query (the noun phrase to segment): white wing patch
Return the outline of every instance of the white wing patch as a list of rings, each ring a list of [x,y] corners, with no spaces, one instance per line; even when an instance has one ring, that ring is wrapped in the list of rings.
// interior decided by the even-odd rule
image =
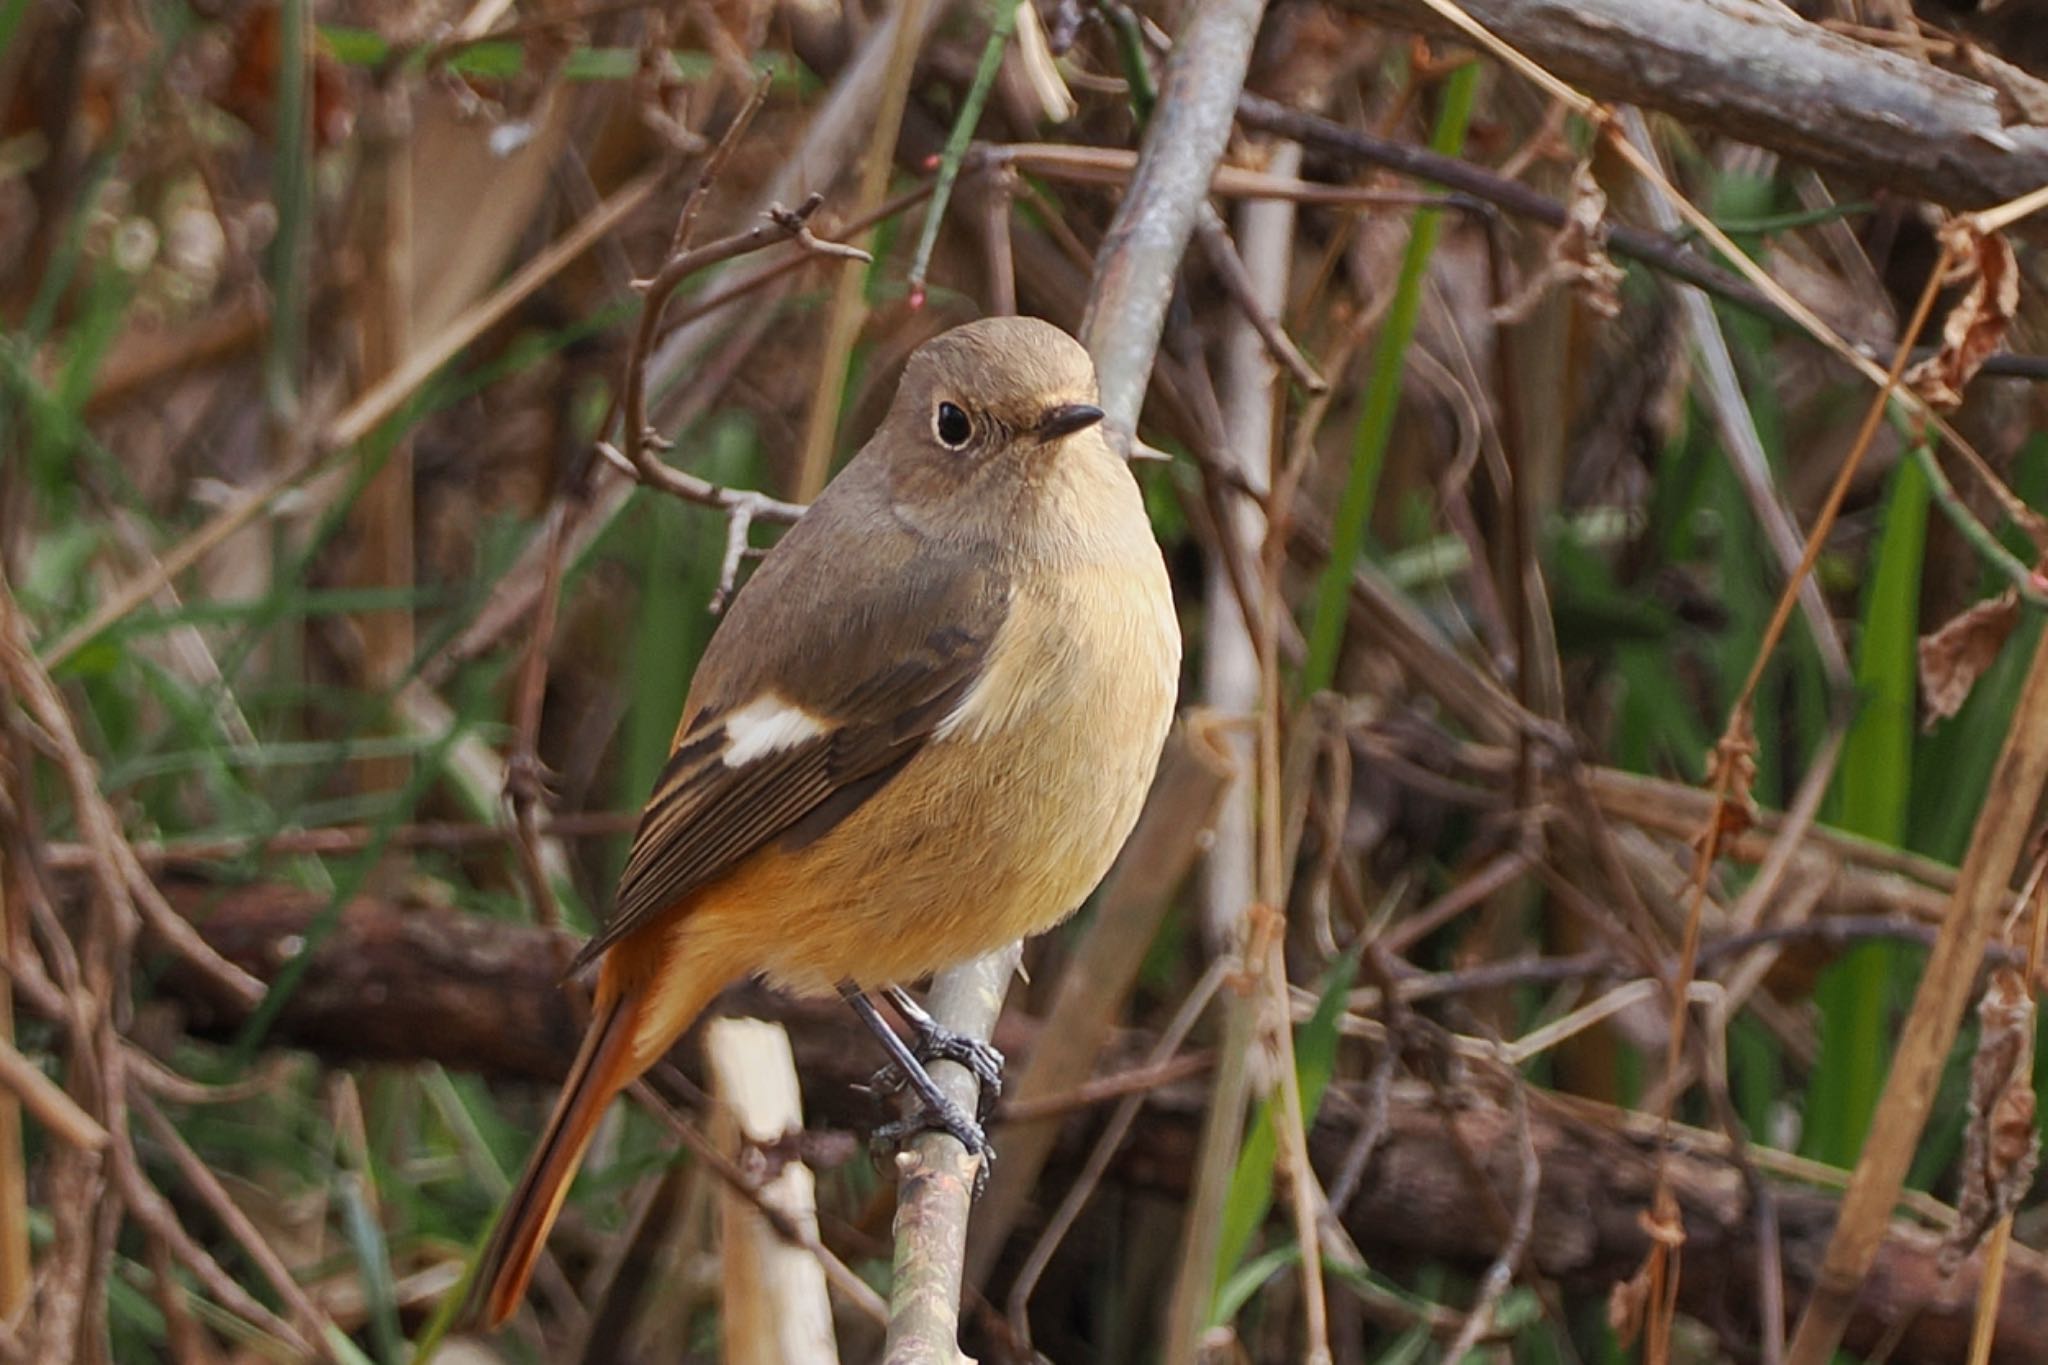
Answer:
[[[802,708],[769,692],[721,719],[729,742],[721,760],[728,769],[736,769],[826,733],[826,723]]]

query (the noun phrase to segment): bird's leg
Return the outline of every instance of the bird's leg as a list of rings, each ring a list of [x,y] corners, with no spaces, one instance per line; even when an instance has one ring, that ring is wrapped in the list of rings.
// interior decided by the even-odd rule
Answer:
[[[849,982],[840,987],[841,995],[882,1044],[896,1070],[921,1101],[921,1110],[903,1120],[881,1126],[874,1136],[891,1141],[924,1130],[944,1131],[956,1138],[970,1154],[981,1157],[984,1172],[994,1155],[981,1124],[966,1114],[934,1081],[919,1058],[882,1016],[863,991]]]
[[[940,1023],[900,986],[891,985],[883,988],[883,993],[910,1026],[916,1037],[912,1048],[919,1059],[928,1064],[935,1060],[950,1060],[969,1069],[980,1082],[977,1117],[986,1120],[1002,1090],[1005,1061],[1002,1053],[990,1044],[953,1030]]]

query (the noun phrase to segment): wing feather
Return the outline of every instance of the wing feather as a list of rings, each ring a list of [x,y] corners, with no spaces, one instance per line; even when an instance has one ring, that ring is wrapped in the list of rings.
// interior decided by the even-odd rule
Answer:
[[[570,970],[577,970],[773,840],[798,848],[821,837],[886,786],[909,762],[979,677],[1003,615],[1001,597],[980,577],[930,595],[941,619],[913,642],[900,639],[904,632],[874,631],[840,640],[839,696],[830,696],[830,670],[786,673],[771,685],[759,679],[752,697],[726,696],[696,714],[680,737],[647,805],[618,888],[613,917],[582,948]],[[733,743],[726,722],[750,701],[780,696],[824,722],[823,732],[729,766]],[[981,630],[967,623],[979,616]]]

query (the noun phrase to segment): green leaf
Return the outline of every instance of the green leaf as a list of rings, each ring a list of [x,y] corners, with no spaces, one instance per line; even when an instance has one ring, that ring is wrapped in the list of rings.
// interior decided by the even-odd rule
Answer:
[[[1931,486],[1917,463],[1904,459],[1894,472],[1879,542],[1864,601],[1855,664],[1859,708],[1845,743],[1837,784],[1838,824],[1845,830],[1896,846],[1903,843],[1907,829],[1915,735],[1918,603]],[[1809,1089],[1804,1145],[1809,1155],[1845,1167],[1856,1163],[1888,1069],[1891,1048],[1887,1023],[1899,955],[1893,944],[1859,944],[1824,973],[1815,992],[1821,1015],[1821,1049]]]
[[[1398,407],[1407,351],[1418,324],[1423,288],[1440,231],[1442,211],[1427,207],[1416,212],[1393,297],[1374,350],[1371,372],[1354,436],[1352,463],[1331,530],[1331,556],[1319,579],[1309,629],[1302,689],[1309,694],[1325,690],[1333,684],[1348,609],[1353,568],[1363,550],[1380,474]],[[1461,152],[1478,85],[1479,64],[1470,62],[1450,75],[1430,147],[1441,155],[1454,156]]]

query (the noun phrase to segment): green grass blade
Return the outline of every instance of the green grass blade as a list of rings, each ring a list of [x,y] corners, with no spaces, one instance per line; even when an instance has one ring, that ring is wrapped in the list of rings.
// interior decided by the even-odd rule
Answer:
[[[1905,459],[1895,471],[1863,609],[1855,663],[1859,708],[1845,743],[1838,782],[1838,825],[1854,833],[1895,845],[1905,840],[1910,799],[1915,726],[1918,602],[1930,493],[1929,482],[1918,463]],[[1870,943],[1855,947],[1823,975],[1815,995],[1821,1011],[1821,1050],[1809,1089],[1805,1143],[1808,1154],[1843,1167],[1856,1163],[1887,1070],[1890,1051],[1887,1022],[1897,958],[1893,945]]]
[[[308,0],[281,0],[276,99],[276,152],[273,180],[277,224],[266,266],[274,301],[265,376],[266,395],[273,412],[288,419],[296,413],[305,336],[306,252],[312,213],[312,171],[309,28]]]
[[[395,1284],[386,1239],[369,1202],[363,1176],[355,1172],[341,1172],[337,1182],[344,1230],[359,1269],[371,1334],[380,1357],[388,1363],[404,1361],[404,1337],[399,1323]]]
[[[907,279],[913,308],[922,302],[926,274],[939,231],[965,155],[1015,27],[1018,0],[997,0],[991,28],[972,82],[955,121],[942,155],[932,196],[927,207]]]
[[[1212,1302],[1212,1324],[1227,1322],[1225,1289],[1236,1281],[1255,1236],[1271,1208],[1275,1170],[1279,1157],[1278,1095],[1262,1101],[1240,1153],[1224,1203],[1224,1227],[1219,1241],[1217,1294]],[[1356,974],[1358,955],[1348,953],[1332,968],[1313,1014],[1301,1027],[1295,1038],[1296,1069],[1304,1122],[1312,1124],[1335,1068],[1339,1029],[1347,995]]]
[[[1352,569],[1363,550],[1381,469],[1398,407],[1407,352],[1418,323],[1422,292],[1441,226],[1442,211],[1425,207],[1416,212],[1398,280],[1374,353],[1371,372],[1354,438],[1353,459],[1331,532],[1331,556],[1318,583],[1308,637],[1302,689],[1309,694],[1327,689],[1333,682],[1349,601]],[[1442,155],[1457,155],[1462,149],[1478,85],[1478,65],[1469,63],[1450,76],[1430,146]]]

